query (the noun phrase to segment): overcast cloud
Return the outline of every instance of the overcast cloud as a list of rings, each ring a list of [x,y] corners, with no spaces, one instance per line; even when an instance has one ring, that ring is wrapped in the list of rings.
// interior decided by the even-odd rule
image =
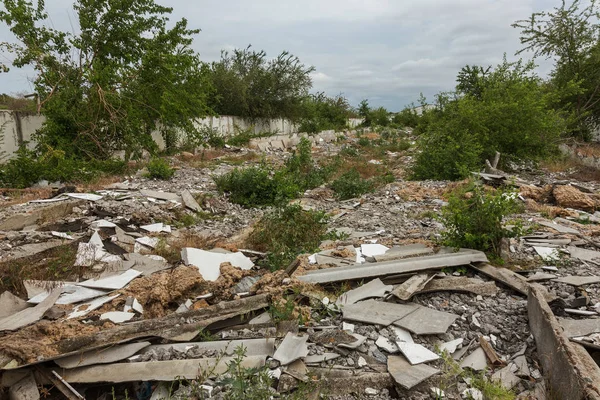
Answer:
[[[344,94],[354,106],[362,99],[367,98],[371,105],[382,106],[395,111],[418,99],[420,91],[431,100],[436,92],[454,89],[457,71],[466,64],[497,65],[506,51],[510,61],[517,58],[513,55],[520,47],[518,31],[510,26],[515,20],[528,18],[532,13],[558,6],[559,0],[296,0],[176,0],[164,1],[157,2],[174,7],[174,18],[187,17],[191,26],[202,29],[193,46],[207,62],[218,59],[221,49],[243,48],[250,44],[257,50],[264,49],[271,58],[286,50],[297,56],[306,64],[317,67],[313,77],[314,91],[325,91],[328,95]],[[0,93],[32,91],[30,81],[34,74],[32,69],[13,70],[9,74],[0,74]],[[71,0],[45,0],[55,28],[71,30],[71,21],[75,21]],[[546,75],[551,66],[547,61],[537,59],[541,75]],[[13,40],[6,26],[0,26],[0,41]]]

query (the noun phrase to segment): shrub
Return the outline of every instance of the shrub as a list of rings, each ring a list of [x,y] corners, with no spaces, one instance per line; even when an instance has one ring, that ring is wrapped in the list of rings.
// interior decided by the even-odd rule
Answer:
[[[371,145],[371,143],[369,139],[365,137],[360,137],[358,141],[358,145],[364,147]]]
[[[165,160],[161,158],[154,158],[147,164],[148,173],[145,175],[150,178],[165,180],[169,180],[174,175],[175,171],[174,169],[170,167],[169,163]]]
[[[277,199],[277,188],[275,182],[266,165],[262,165],[255,167],[251,167],[243,169],[236,168],[232,171],[219,177],[213,178],[220,192],[229,194],[230,201],[245,207],[264,206],[271,205],[275,203]]]
[[[354,198],[373,190],[374,186],[372,181],[368,180],[362,178],[357,170],[354,168],[343,174],[338,178],[332,182],[330,186],[340,200],[344,200]]]
[[[300,132],[317,133],[324,130],[341,130],[346,128],[348,119],[351,115],[351,108],[346,98],[341,96],[329,97],[320,92],[309,96],[303,101],[303,116],[300,120]]]
[[[406,127],[416,128],[419,123],[420,117],[414,109],[409,108],[405,108],[400,112],[395,114],[392,120],[393,124],[401,128]]]
[[[276,209],[266,214],[255,226],[248,239],[248,243],[254,248],[261,251],[268,251],[269,253],[264,262],[266,266],[273,270],[285,268],[300,254],[316,251],[321,243],[327,236],[327,221],[325,213],[316,211],[305,211],[298,205],[292,205]]]
[[[439,219],[446,228],[442,233],[442,243],[447,246],[458,248],[469,248],[484,251],[496,257],[500,255],[500,248],[501,240],[505,237],[514,237],[518,232],[518,228],[511,230],[504,228],[502,224],[503,218],[519,210],[519,206],[516,200],[517,191],[507,189],[487,190],[482,186],[471,183],[455,190],[450,196],[447,206],[443,208]]]

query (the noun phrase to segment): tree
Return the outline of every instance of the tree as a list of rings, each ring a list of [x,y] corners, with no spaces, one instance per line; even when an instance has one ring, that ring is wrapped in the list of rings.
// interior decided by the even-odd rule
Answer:
[[[359,115],[363,120],[362,126],[371,126],[372,121],[371,118],[371,110],[369,106],[368,101],[367,99],[363,99],[359,104],[358,113]]]
[[[345,128],[352,113],[352,110],[346,98],[341,95],[333,97],[328,97],[323,92],[319,92],[306,97],[303,102],[303,115],[300,120],[301,124],[300,129],[301,132],[315,133],[325,130],[341,130]]]
[[[157,5],[153,0],[78,0],[73,4],[79,26],[78,33],[63,32],[50,27],[43,1],[3,0],[4,10],[0,12],[0,20],[6,23],[19,43],[2,43],[1,47],[15,54],[13,65],[17,67],[32,65],[38,73],[34,83],[39,99],[40,109],[46,117],[46,122],[38,134],[38,147],[62,149],[70,157],[95,158],[108,158],[115,150],[126,149],[128,153],[137,152],[144,148],[152,149],[156,146],[149,133],[158,128],[171,145],[174,133],[180,130],[192,135],[197,133],[191,119],[203,116],[210,112],[205,101],[209,90],[206,71],[198,56],[190,47],[193,37],[199,30],[189,29],[185,19],[176,22],[172,28],[167,28],[171,8]]]
[[[312,85],[310,74],[314,71],[314,67],[302,64],[298,58],[285,51],[274,59],[268,60],[265,51],[253,51],[249,45],[246,49],[235,49],[232,53],[222,52],[220,61],[212,63],[210,68],[212,85],[215,90],[210,99],[210,104],[217,113],[223,115],[232,115],[254,119],[271,118],[288,118],[294,120],[300,119],[302,112],[302,103]]]
[[[457,85],[456,89],[459,93],[471,95],[477,98],[481,99],[484,83],[491,69],[491,66],[484,68],[480,66],[471,66],[467,65],[460,70],[457,77]]]
[[[554,69],[551,75],[551,88],[561,95],[557,103],[558,108],[571,112],[569,128],[574,135],[586,138],[591,127],[600,123],[600,28],[599,22],[600,16],[597,0],[590,0],[588,5],[584,7],[579,0],[575,0],[569,5],[563,0],[561,5],[550,12],[533,13],[529,19],[517,21],[513,26],[521,30],[521,43],[525,46],[518,53],[533,50],[535,57],[544,57],[554,60]]]

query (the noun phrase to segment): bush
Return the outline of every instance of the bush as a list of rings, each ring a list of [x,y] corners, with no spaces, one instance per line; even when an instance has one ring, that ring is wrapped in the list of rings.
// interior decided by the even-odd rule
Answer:
[[[248,243],[257,250],[269,252],[264,264],[272,270],[285,268],[300,254],[312,252],[317,250],[322,240],[327,238],[327,221],[325,213],[314,211],[305,211],[298,205],[292,205],[276,209],[266,214],[255,226],[248,239]]]
[[[303,104],[303,116],[300,121],[300,132],[317,133],[326,130],[342,130],[346,128],[348,119],[351,115],[351,108],[347,101],[347,99],[341,96],[333,97],[328,97],[323,93],[317,93],[306,98]]]
[[[65,183],[90,182],[106,174],[114,175],[123,173],[126,168],[126,162],[114,159],[100,160],[95,159],[87,160],[75,159],[67,157],[64,151],[47,148],[45,153],[40,155],[23,147],[17,151],[17,157],[0,166],[0,187],[26,188],[42,180],[53,182],[57,181]]]
[[[496,257],[500,255],[501,240],[505,237],[513,237],[518,233],[518,229],[508,230],[502,226],[503,218],[519,210],[519,206],[516,201],[517,191],[507,189],[487,190],[482,186],[471,183],[455,190],[451,195],[447,206],[443,208],[439,220],[446,227],[442,234],[442,243],[447,246],[458,248],[469,248],[484,251]]]
[[[414,110],[409,108],[405,108],[400,112],[394,115],[392,119],[393,124],[401,128],[408,127],[415,128],[419,125],[420,116]]]
[[[166,160],[159,158],[154,158],[149,162],[147,166],[148,172],[145,177],[157,179],[166,180],[170,180],[176,171],[172,168],[171,168],[169,164]]]
[[[343,200],[354,198],[360,196],[373,190],[374,186],[372,181],[368,180],[362,178],[357,170],[353,168],[349,171],[345,173],[331,183],[330,187],[335,192],[338,199]]]
[[[245,207],[260,207],[274,204],[277,200],[277,186],[266,165],[261,165],[257,167],[251,167],[243,169],[236,168],[232,171],[219,177],[213,178],[220,192],[229,194],[229,200],[234,203],[239,204]]]

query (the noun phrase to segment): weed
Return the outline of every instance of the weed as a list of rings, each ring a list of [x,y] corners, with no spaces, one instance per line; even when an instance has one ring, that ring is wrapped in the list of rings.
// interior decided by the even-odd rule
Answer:
[[[344,200],[358,197],[373,190],[373,183],[369,180],[362,179],[357,169],[353,168],[332,182],[330,186],[340,200]]]
[[[148,172],[145,177],[156,179],[167,180],[171,179],[175,172],[174,168],[171,168],[169,164],[165,159],[159,158],[154,158],[148,163],[147,168]]]
[[[294,260],[297,255],[314,251],[318,249],[319,245],[327,236],[327,219],[323,212],[311,211],[305,211],[297,204],[273,210],[265,215],[255,226],[248,239],[248,244],[257,250],[270,252],[262,262],[272,270],[285,268]]]
[[[353,158],[355,157],[359,157],[359,153],[357,149],[351,146],[345,145],[343,145],[339,153],[340,156]]]
[[[362,138],[359,138],[358,142],[357,142],[359,146],[366,147],[371,145],[371,141],[369,139],[365,137],[360,137]]]
[[[203,342],[211,341],[215,341],[219,340],[219,337],[204,328],[201,328],[198,333],[197,338],[198,341]]]
[[[271,389],[272,379],[269,375],[267,368],[249,368],[243,367],[243,362],[247,352],[245,347],[240,346],[235,349],[233,358],[227,365],[228,369],[226,374],[219,382],[228,388],[225,399],[242,399],[253,400],[268,399],[272,397]]]
[[[288,298],[285,302],[282,302],[278,304],[274,302],[270,304],[268,311],[271,317],[272,321],[276,323],[282,321],[286,321],[293,320],[293,318],[295,307],[295,303],[292,298]]]
[[[443,208],[439,220],[444,224],[445,229],[442,233],[442,243],[447,246],[458,248],[465,247],[484,251],[499,257],[501,240],[505,237],[513,237],[519,233],[519,226],[509,230],[502,226],[502,221],[504,217],[517,211],[518,205],[515,200],[517,194],[512,190],[486,191],[482,186],[470,183],[455,190],[450,196],[448,205]]]

